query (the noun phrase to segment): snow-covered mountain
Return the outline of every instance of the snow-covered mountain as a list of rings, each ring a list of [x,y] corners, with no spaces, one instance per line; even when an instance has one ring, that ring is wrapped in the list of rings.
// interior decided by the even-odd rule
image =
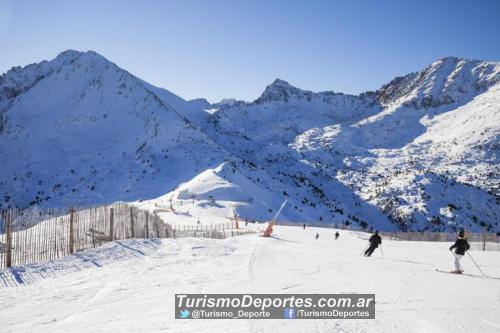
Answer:
[[[203,170],[220,164],[225,156],[222,150],[184,116],[193,114],[192,105],[167,91],[152,87],[93,52],[66,51],[51,61],[11,70],[0,78],[0,107],[2,119],[0,138],[0,184],[3,206],[16,205],[23,207],[36,204],[59,205],[75,204],[80,205],[119,200],[131,200],[156,197],[176,187],[179,182],[188,180]]]
[[[0,78],[0,192],[3,206],[90,204],[120,200],[144,200],[146,208],[192,200],[191,207],[177,210],[194,219],[204,212],[220,211],[222,215],[230,215],[234,208],[243,218],[269,219],[285,196],[290,202],[283,217],[295,221],[317,221],[345,223],[386,229],[441,230],[462,226],[500,231],[500,162],[500,63],[450,58],[438,60],[423,70],[393,80],[376,91],[357,95],[301,90],[278,78],[253,102],[227,100],[211,105],[203,99],[186,101],[166,90],[151,86],[93,52],[66,51],[53,60],[10,70]]]
[[[315,93],[299,89],[281,80],[275,80],[255,102],[221,108],[210,117],[206,130],[216,141],[234,154],[242,157],[263,168],[274,177],[292,180],[299,174],[305,184],[314,189],[304,205],[341,197],[342,189],[348,189],[357,205],[369,205],[383,212],[398,229],[443,230],[461,225],[475,227],[488,226],[493,230],[499,230],[500,210],[499,202],[500,84],[500,64],[445,57],[419,72],[395,79],[377,91],[354,96],[328,92]],[[343,199],[336,206],[344,206],[351,200]],[[324,193],[324,197],[313,194]]]

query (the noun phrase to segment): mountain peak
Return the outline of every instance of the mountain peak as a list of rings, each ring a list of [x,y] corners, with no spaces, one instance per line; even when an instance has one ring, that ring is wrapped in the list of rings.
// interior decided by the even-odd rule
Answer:
[[[82,55],[84,52],[79,51],[71,49],[69,49],[59,53],[56,57],[56,59],[62,59],[60,60],[67,59],[75,59]]]
[[[287,102],[293,99],[305,99],[310,100],[313,93],[309,91],[302,90],[293,86],[286,81],[281,79],[277,78],[271,84],[267,86],[262,94],[254,103],[273,102]]]
[[[457,103],[462,104],[490,87],[500,81],[500,63],[488,62],[455,57],[444,57],[435,61],[422,70],[418,72],[411,73],[401,77],[397,77],[377,91],[377,99],[381,104],[385,105],[396,102],[403,102],[405,105],[420,108],[437,107]]]
[[[65,65],[73,63],[77,61],[84,63],[91,64],[98,64],[111,63],[105,57],[96,52],[91,50],[85,51],[80,51],[69,49],[64,51],[57,55],[53,62],[58,65]]]
[[[468,61],[468,59],[461,58],[454,56],[447,56],[440,58],[435,61],[434,63],[444,63],[451,62],[455,63],[462,60]]]
[[[454,56],[446,56],[441,58],[440,58],[435,61],[430,65],[427,67],[431,67],[437,65],[455,64],[460,63],[489,63],[486,61],[484,61],[476,59],[466,58]]]
[[[293,87],[286,81],[279,78],[276,78],[272,83],[272,84],[268,86],[272,87],[274,86],[279,87]]]

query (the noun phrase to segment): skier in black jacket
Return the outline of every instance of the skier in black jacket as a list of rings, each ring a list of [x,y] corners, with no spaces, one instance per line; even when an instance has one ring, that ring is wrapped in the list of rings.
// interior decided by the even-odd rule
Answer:
[[[457,238],[455,242],[449,249],[451,252],[454,248],[455,249],[454,253],[455,261],[454,259],[455,270],[451,272],[453,273],[460,274],[464,271],[463,270],[460,264],[460,259],[464,256],[466,251],[470,249],[470,245],[469,244],[465,238],[465,234],[463,229],[459,233]]]
[[[369,238],[370,245],[366,251],[364,253],[365,256],[370,257],[371,255],[378,246],[382,244],[382,240],[377,231],[374,232],[376,233]]]

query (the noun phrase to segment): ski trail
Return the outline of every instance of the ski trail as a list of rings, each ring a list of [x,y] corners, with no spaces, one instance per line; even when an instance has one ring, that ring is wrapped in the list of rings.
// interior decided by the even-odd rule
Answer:
[[[249,288],[248,292],[255,292],[255,267],[259,252],[262,250],[262,246],[260,244],[260,238],[254,238],[252,240],[253,246],[249,258],[247,266],[248,273],[249,279]],[[249,332],[253,333],[257,333],[256,320],[246,320],[249,327]]]
[[[391,321],[391,331],[394,332],[402,332],[403,330],[396,325],[397,322],[400,326],[402,320],[400,318],[396,318],[399,316],[397,306],[401,298],[404,294],[406,291],[407,287],[415,278],[415,273],[411,270],[410,273],[404,280],[400,287],[399,291],[393,301],[392,300],[391,308],[390,312],[392,313],[390,317]],[[405,325],[402,325],[404,329]]]
[[[339,241],[334,242],[322,237],[314,241],[314,233],[280,226],[278,238],[266,238],[250,235],[235,239],[220,240],[198,239],[166,239],[155,245],[151,242],[128,240],[122,243],[146,254],[141,255],[117,244],[110,244],[95,250],[81,252],[85,257],[104,264],[100,269],[87,262],[82,270],[39,281],[30,285],[0,290],[0,324],[3,332],[76,332],[112,331],[139,332],[171,331],[180,333],[201,332],[322,332],[448,332],[496,332],[500,323],[497,318],[500,301],[496,280],[473,278],[448,274],[438,274],[424,263],[435,262],[435,266],[443,266],[450,263],[440,243],[426,243],[422,251],[415,251],[415,244],[387,241],[384,249],[390,260],[359,257],[358,253],[365,241],[342,234]],[[174,319],[174,295],[182,293],[375,293],[377,301],[376,320],[193,320],[183,321]],[[479,261],[492,273],[500,274],[497,252],[477,253]],[[73,256],[64,265],[81,264],[81,260]]]
[[[57,327],[67,325],[72,319],[94,307],[98,303],[105,299],[110,295],[114,293],[127,283],[135,278],[136,274],[122,275],[111,275],[107,274],[104,276],[105,281],[103,286],[99,286],[92,296],[79,305],[77,310],[70,313],[62,318],[55,321],[55,326]],[[158,250],[148,255],[142,251],[133,248],[132,245],[124,245],[119,242],[115,242],[127,250],[136,253],[140,253],[143,257],[136,257],[130,261],[134,262],[132,271],[136,272],[141,267],[146,270],[148,269],[148,265],[151,261],[151,257],[155,255]],[[130,265],[132,263],[127,261],[128,262],[123,262],[115,263],[114,266],[121,266],[125,267]]]

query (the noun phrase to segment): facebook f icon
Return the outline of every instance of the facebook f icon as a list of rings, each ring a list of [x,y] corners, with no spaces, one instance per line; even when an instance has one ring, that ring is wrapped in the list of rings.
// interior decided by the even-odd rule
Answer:
[[[296,315],[295,310],[294,308],[285,308],[283,312],[283,315],[285,319],[295,319]]]

